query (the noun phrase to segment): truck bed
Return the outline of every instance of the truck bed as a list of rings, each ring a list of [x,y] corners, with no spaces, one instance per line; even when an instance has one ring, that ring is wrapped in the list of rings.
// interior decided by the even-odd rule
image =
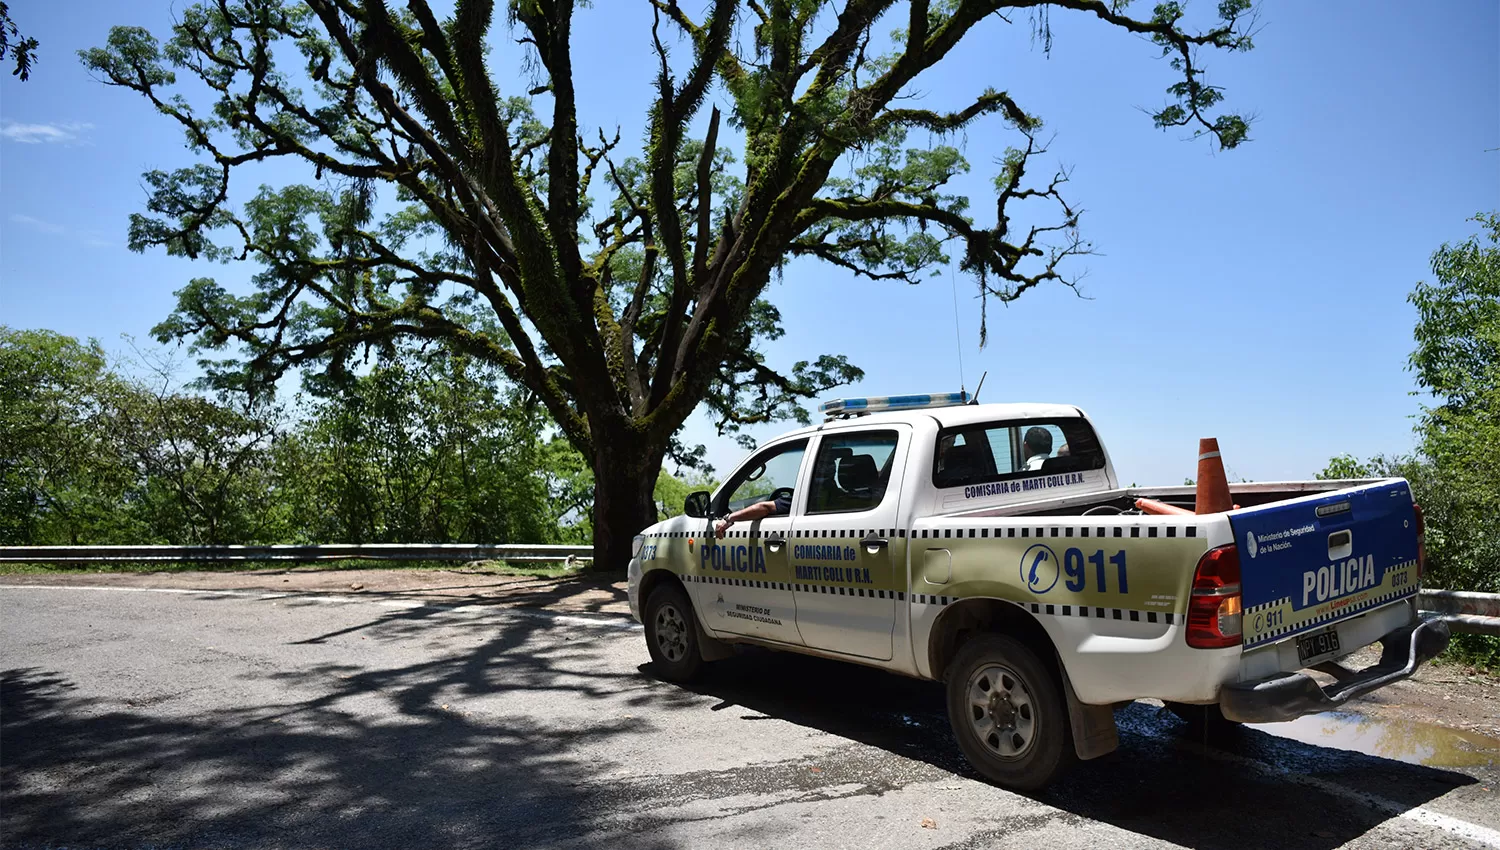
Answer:
[[[1038,615],[1082,685],[1091,701],[1139,687],[1167,689],[1184,680],[1175,664],[1200,665],[1192,679],[1203,693],[1160,691],[1150,695],[1181,701],[1212,701],[1219,685],[1295,670],[1341,657],[1412,618],[1409,601],[1419,584],[1419,542],[1409,490],[1401,478],[1241,484],[1230,489],[1236,510],[1212,514],[1143,514],[1134,509],[1135,498],[1150,498],[1192,509],[1194,487],[1125,488],[922,518],[912,532],[913,591],[939,589],[939,600],[980,595],[1009,600]],[[1196,566],[1207,551],[1236,546],[1235,586],[1243,609],[1243,640],[1219,650],[1188,649],[1175,633],[1184,626]],[[1114,679],[1121,655],[1132,655],[1129,679],[1095,691],[1094,684]]]

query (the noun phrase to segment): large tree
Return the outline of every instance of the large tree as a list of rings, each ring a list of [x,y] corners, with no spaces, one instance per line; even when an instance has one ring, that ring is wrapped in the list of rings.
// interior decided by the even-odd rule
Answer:
[[[683,422],[704,403],[724,428],[804,414],[799,401],[860,375],[843,357],[826,355],[782,373],[769,369],[756,345],[780,333],[779,315],[763,296],[774,276],[791,258],[814,257],[868,278],[914,281],[957,247],[960,268],[973,275],[984,298],[1008,301],[1045,282],[1068,282],[1064,260],[1087,249],[1076,233],[1078,213],[1060,194],[1066,175],[1030,180],[1041,120],[1003,89],[975,90],[951,113],[914,107],[915,80],[965,41],[1025,13],[1046,38],[1049,10],[1077,13],[1160,46],[1177,79],[1154,122],[1203,134],[1227,149],[1246,139],[1244,120],[1215,112],[1223,93],[1204,79],[1198,48],[1249,49],[1249,0],[1220,0],[1214,25],[1191,31],[1179,2],[1161,2],[1148,18],[1129,17],[1122,0],[1011,0],[713,0],[685,8],[676,0],[639,0],[651,13],[649,30],[621,35],[655,46],[647,135],[638,156],[625,157],[619,135],[578,115],[573,71],[574,0],[510,0],[498,24],[494,0],[458,0],[446,18],[420,0],[398,9],[382,0],[217,0],[186,8],[164,44],[142,28],[115,27],[106,47],[84,52],[84,61],[108,83],[135,90],[184,128],[198,165],[147,174],[149,213],[131,218],[131,247],[163,246],[173,254],[256,263],[253,293],[235,294],[209,278],[190,281],[158,335],[233,352],[211,368],[218,381],[264,386],[295,366],[341,371],[357,351],[405,337],[442,340],[454,350],[494,364],[543,403],[561,432],[593,465],[596,564],[620,566],[635,532],[656,519],[651,488]],[[1010,128],[1017,143],[997,166],[993,219],[979,223],[949,182],[969,165],[951,145],[905,147],[909,130],[940,140],[988,117]],[[232,203],[231,177],[277,159],[305,163],[309,183],[263,188],[245,203]],[[506,65],[530,73],[533,85],[501,85]],[[1026,201],[1050,205],[1051,215],[1015,218]],[[184,94],[174,90],[179,72],[194,79]]]

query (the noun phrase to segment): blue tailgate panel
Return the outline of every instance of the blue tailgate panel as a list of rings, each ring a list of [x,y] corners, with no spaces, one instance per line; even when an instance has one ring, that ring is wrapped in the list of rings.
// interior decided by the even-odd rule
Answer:
[[[1415,594],[1418,589],[1416,563],[1418,548],[1413,502],[1406,482],[1399,481],[1343,491],[1332,495],[1244,510],[1229,515],[1241,564],[1244,606],[1243,647],[1248,648],[1285,638]]]

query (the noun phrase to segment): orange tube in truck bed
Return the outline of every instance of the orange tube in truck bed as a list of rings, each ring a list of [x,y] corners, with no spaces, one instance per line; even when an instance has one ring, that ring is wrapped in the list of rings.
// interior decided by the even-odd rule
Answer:
[[[1150,499],[1141,498],[1135,501],[1135,505],[1138,509],[1147,514],[1172,515],[1192,515],[1193,511]]]

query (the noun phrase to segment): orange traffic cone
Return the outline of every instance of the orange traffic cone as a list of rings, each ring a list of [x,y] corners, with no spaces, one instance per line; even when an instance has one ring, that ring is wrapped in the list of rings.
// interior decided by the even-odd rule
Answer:
[[[1224,512],[1234,509],[1228,483],[1219,448],[1216,438],[1204,438],[1200,441],[1196,490],[1196,513],[1200,515]]]

